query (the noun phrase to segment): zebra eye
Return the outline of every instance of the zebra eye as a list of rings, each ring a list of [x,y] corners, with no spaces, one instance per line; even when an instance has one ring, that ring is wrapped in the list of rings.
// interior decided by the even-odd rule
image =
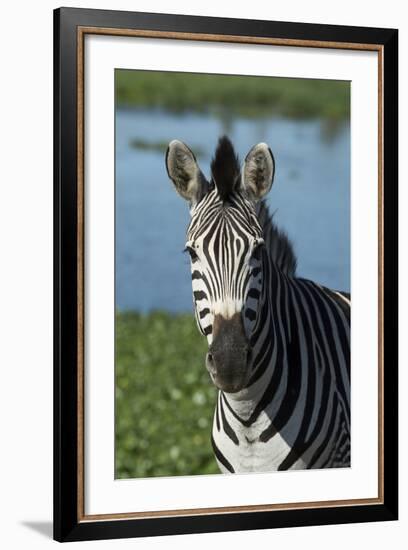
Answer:
[[[253,247],[253,254],[252,254],[255,259],[260,259],[261,251],[263,247],[264,243],[264,240],[261,238],[257,239],[255,239]]]
[[[193,247],[187,245],[184,251],[184,252],[188,252],[190,256],[192,262],[195,262],[198,258],[198,257]]]

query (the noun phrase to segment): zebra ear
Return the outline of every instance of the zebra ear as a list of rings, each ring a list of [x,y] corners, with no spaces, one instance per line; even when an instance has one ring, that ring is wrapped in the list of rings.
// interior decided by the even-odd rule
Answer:
[[[172,181],[177,191],[183,198],[187,200],[193,205],[199,201],[208,190],[208,184],[198,165],[195,157],[191,150],[182,142],[177,140],[172,140],[169,144],[166,154],[166,165],[168,176]]]
[[[245,159],[242,172],[242,185],[251,200],[258,201],[268,193],[271,188],[274,176],[275,168],[274,158],[271,150],[266,143],[260,143],[251,148]]]

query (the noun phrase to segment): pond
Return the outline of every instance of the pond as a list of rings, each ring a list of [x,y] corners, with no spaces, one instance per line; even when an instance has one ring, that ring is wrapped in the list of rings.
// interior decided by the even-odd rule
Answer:
[[[189,216],[187,203],[177,195],[166,173],[164,156],[166,144],[173,139],[179,139],[187,143],[197,155],[202,170],[208,178],[211,159],[218,137],[225,133],[230,137],[241,160],[254,144],[263,141],[268,143],[274,154],[276,164],[275,181],[266,201],[278,226],[286,231],[292,242],[298,259],[298,275],[339,290],[350,291],[350,129],[347,122],[332,128],[323,120],[296,120],[279,118],[222,120],[208,114],[185,113],[176,114],[158,110],[132,110],[118,109],[116,113],[116,309],[121,310],[137,310],[143,312],[154,310],[166,310],[172,312],[192,311],[191,283],[188,256],[182,253]]]

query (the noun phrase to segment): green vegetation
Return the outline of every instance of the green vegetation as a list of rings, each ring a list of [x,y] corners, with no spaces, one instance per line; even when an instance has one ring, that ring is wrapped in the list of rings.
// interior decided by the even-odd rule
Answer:
[[[139,138],[133,138],[129,143],[130,147],[146,151],[153,151],[163,153],[167,150],[168,145],[168,141],[149,141]]]
[[[179,113],[185,111],[210,112],[221,118],[227,118],[236,115],[248,117],[256,117],[275,115],[297,118],[321,117],[333,120],[342,120],[350,115],[350,82],[339,81],[269,77],[200,74],[127,70],[116,70],[116,98],[118,107],[160,108]]]
[[[129,143],[130,147],[141,150],[146,151],[153,151],[161,153],[165,153],[167,149],[168,145],[168,141],[148,141],[144,139],[138,138],[134,138]],[[193,145],[190,147],[194,150],[194,154],[198,157],[205,156],[205,152],[203,148],[198,145]]]
[[[115,478],[148,477],[219,473],[213,454],[210,441],[216,398],[216,389],[212,384],[205,368],[204,361],[207,345],[205,339],[199,334],[193,316],[189,314],[172,315],[162,312],[156,312],[146,315],[133,312],[117,313],[116,320],[116,367],[115,454]]]

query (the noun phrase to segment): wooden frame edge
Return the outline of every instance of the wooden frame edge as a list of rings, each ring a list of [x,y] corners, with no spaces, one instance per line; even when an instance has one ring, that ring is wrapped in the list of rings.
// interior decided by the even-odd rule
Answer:
[[[222,514],[263,512],[274,511],[281,511],[328,508],[344,507],[366,505],[375,505],[384,504],[380,498],[363,498],[360,499],[324,501],[272,504],[221,507],[180,509],[156,511],[137,512],[127,513],[93,514],[84,515],[79,519],[79,523],[85,523],[93,521],[119,520],[136,519],[144,519],[178,517],[190,517],[206,515],[208,516]]]
[[[77,284],[78,302],[77,306],[78,340],[77,358],[78,362],[77,374],[78,378],[77,393],[78,405],[77,428],[78,432],[77,451],[78,470],[77,489],[77,507],[78,521],[85,513],[85,503],[84,496],[85,488],[84,465],[84,439],[85,425],[84,404],[85,394],[84,365],[84,347],[85,343],[84,328],[85,306],[84,291],[85,249],[85,242],[84,238],[85,232],[84,224],[85,220],[84,158],[84,40],[84,34],[78,32],[77,47],[77,185],[78,189],[77,202],[77,248],[78,252],[77,261]]]
[[[77,456],[78,464],[77,503],[77,518],[79,523],[99,522],[107,520],[119,520],[176,517],[204,515],[259,512],[264,511],[343,507],[362,505],[376,505],[384,503],[384,466],[383,462],[384,444],[383,440],[384,420],[384,407],[383,384],[384,375],[383,354],[383,258],[384,232],[383,211],[384,193],[383,182],[384,178],[383,163],[383,75],[383,54],[384,46],[380,44],[364,44],[340,42],[257,37],[234,35],[226,35],[130,29],[122,29],[105,27],[77,26],[77,178],[78,192],[77,213],[78,219],[77,236],[78,258],[77,268],[78,302],[77,312],[78,332],[78,384],[77,388],[78,408],[77,424],[78,434]],[[86,515],[84,493],[84,321],[84,141],[84,40],[86,34],[106,35],[188,40],[288,46],[375,51],[378,52],[378,153],[378,181],[379,201],[378,208],[379,262],[378,266],[379,276],[378,304],[379,308],[379,347],[378,351],[379,363],[378,367],[379,371],[379,415],[378,424],[379,428],[378,455],[379,462],[378,479],[379,495],[375,498],[279,504],[169,510],[142,512]]]
[[[232,43],[248,44],[269,45],[319,48],[344,49],[374,51],[379,51],[383,46],[379,44],[368,44],[361,43],[314,40],[275,38],[238,35],[232,35],[201,33],[194,33],[178,31],[145,30],[141,29],[122,29],[106,27],[78,26],[78,35],[92,34],[103,35],[166,39]]]
[[[384,98],[383,93],[384,71],[384,48],[382,45],[378,52],[378,223],[378,335],[378,493],[382,503],[384,502],[384,167],[383,163],[384,151],[383,145],[384,133]]]

